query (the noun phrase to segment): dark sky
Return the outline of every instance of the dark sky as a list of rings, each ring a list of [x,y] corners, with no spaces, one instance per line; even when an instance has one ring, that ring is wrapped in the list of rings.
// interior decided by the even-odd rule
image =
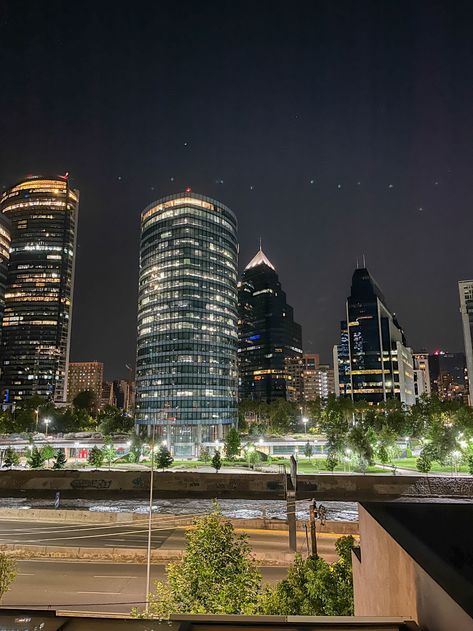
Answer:
[[[134,363],[140,210],[154,199],[190,186],[194,191],[213,196],[230,206],[239,218],[242,266],[255,254],[260,235],[304,330],[305,348],[330,360],[357,256],[365,253],[369,267],[401,321],[413,348],[463,350],[456,281],[473,276],[473,6],[470,2],[376,1],[255,1],[222,0],[105,2],[101,1],[0,1],[0,186],[7,186],[29,173],[70,173],[81,194],[72,350],[72,360],[103,359],[109,378],[126,375],[125,362]]]

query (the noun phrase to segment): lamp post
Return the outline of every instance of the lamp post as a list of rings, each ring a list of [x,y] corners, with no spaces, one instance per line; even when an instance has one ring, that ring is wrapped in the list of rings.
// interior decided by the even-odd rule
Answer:
[[[310,420],[306,417],[304,417],[303,416],[302,421],[304,425],[304,432],[306,435],[307,431],[307,425],[309,421]]]
[[[39,408],[36,408],[35,412],[36,418],[36,431],[38,431],[39,419]]]
[[[150,483],[149,508],[148,517],[148,531],[147,554],[146,590],[146,596],[145,601],[146,605],[145,610],[147,613],[149,609],[150,578],[151,554],[152,524],[153,489],[154,475],[154,462],[155,440],[155,423],[152,424],[151,447],[151,460]]]
[[[46,428],[46,432],[45,430],[46,437],[48,434],[48,429],[50,422],[51,424],[51,419],[47,418],[45,418],[44,421]]]

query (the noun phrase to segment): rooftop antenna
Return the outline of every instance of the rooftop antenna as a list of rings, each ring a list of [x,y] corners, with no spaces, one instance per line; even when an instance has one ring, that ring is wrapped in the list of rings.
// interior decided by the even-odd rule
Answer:
[[[356,261],[356,269],[359,269],[359,260],[357,256]]]
[[[262,251],[262,239],[260,235],[259,240],[259,250]]]
[[[365,254],[363,254],[363,267],[366,268],[366,261]]]

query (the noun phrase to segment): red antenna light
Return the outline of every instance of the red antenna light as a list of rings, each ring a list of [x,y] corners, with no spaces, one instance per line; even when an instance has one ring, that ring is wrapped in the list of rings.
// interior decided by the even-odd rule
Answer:
[[[185,191],[186,193],[190,193],[191,191],[191,187],[186,187]]]

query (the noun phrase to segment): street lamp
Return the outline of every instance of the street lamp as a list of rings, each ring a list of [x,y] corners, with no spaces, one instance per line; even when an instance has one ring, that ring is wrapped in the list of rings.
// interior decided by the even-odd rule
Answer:
[[[36,431],[38,431],[39,419],[39,408],[36,408],[35,412],[36,416]]]
[[[45,418],[43,422],[45,423],[46,429],[46,433],[45,431],[46,437],[48,434],[48,429],[50,422],[51,424],[51,419],[47,418]]]
[[[306,417],[304,417],[303,416],[302,421],[304,425],[304,433],[307,433],[307,425],[309,421],[310,420]]]
[[[155,442],[155,423],[152,424],[151,447],[151,460],[150,483],[149,508],[148,517],[148,530],[147,553],[146,591],[146,595],[145,602],[146,602],[145,611],[148,612],[149,610],[150,577],[151,557],[152,522],[153,489],[154,475],[154,464]]]

